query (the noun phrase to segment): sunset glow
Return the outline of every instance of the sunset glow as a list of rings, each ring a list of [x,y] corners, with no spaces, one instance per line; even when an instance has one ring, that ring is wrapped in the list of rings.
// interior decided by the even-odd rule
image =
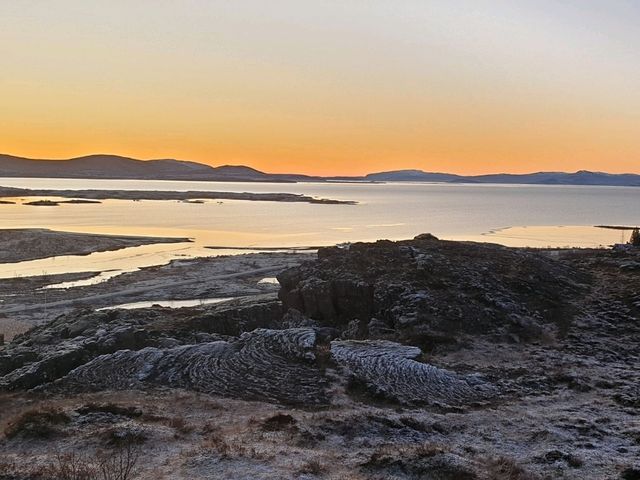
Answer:
[[[246,164],[265,171],[334,175],[406,168],[465,173],[597,170],[640,173],[640,3],[629,1],[478,0],[377,2],[235,1],[60,1],[55,3],[27,0],[0,3],[0,91],[0,152],[35,158],[67,158],[93,153],[111,153],[140,158],[177,158],[211,164]]]

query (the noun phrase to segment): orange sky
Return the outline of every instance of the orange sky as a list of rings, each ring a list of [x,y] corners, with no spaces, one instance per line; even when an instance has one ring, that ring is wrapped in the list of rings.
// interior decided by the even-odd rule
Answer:
[[[141,158],[176,158],[212,164],[247,164],[265,171],[336,175],[409,168],[466,174],[581,169],[640,173],[640,18],[640,9],[634,2],[585,0],[578,2],[476,0],[375,2],[203,1],[92,2],[61,0],[53,11],[37,0],[0,3],[0,152],[36,158],[66,158],[92,153],[112,153]]]

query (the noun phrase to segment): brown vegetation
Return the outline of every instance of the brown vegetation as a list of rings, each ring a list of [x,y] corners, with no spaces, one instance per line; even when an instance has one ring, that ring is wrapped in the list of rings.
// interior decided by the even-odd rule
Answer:
[[[8,424],[4,431],[5,436],[10,439],[19,436],[34,438],[49,438],[60,432],[59,427],[70,422],[70,417],[60,409],[56,408],[43,408],[24,412]]]

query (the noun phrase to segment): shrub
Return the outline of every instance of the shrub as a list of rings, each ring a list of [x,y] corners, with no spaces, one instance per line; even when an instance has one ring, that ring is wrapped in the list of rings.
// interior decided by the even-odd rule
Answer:
[[[229,442],[219,437],[212,437],[205,440],[201,446],[206,450],[215,452],[223,458],[229,458],[247,456],[247,450],[245,446],[237,442]]]
[[[98,468],[88,459],[74,453],[67,453],[56,455],[56,462],[43,470],[39,476],[47,479],[66,480],[94,480],[98,478]]]
[[[261,429],[267,432],[271,432],[287,430],[291,430],[296,428],[297,420],[289,414],[277,413],[263,420],[261,425]]]
[[[504,457],[495,457],[487,460],[487,468],[490,478],[497,480],[538,480],[538,477],[524,469],[523,467],[510,458]]]
[[[140,473],[137,466],[140,456],[140,446],[132,442],[127,442],[113,449],[106,451],[102,451],[92,456],[86,456],[73,453],[58,454],[54,463],[31,472],[29,478],[37,478],[41,480],[133,480]]]
[[[446,445],[428,444],[389,444],[383,445],[372,452],[368,460],[360,465],[365,471],[389,472],[399,471],[408,478],[435,478],[445,480],[476,480],[478,476],[475,471],[471,469],[471,463],[461,457],[450,452]],[[494,480],[496,477],[489,477]]]
[[[4,431],[5,436],[10,439],[20,435],[33,438],[49,438],[59,431],[58,426],[70,422],[69,416],[60,409],[56,408],[48,408],[46,409],[38,409],[26,411],[8,424]]]
[[[299,469],[298,473],[302,474],[306,474],[319,475],[326,471],[326,467],[317,460],[312,460],[307,462]]]
[[[172,417],[168,422],[168,426],[174,429],[177,433],[185,435],[194,432],[194,427],[190,424],[182,417]]]
[[[139,472],[137,465],[140,457],[140,444],[132,442],[126,442],[107,454],[98,455],[98,469],[101,475],[101,480],[130,480],[136,477]]]
[[[128,447],[129,445],[140,444],[144,443],[148,437],[147,433],[143,428],[125,426],[123,427],[118,426],[109,428],[102,432],[102,437],[106,444],[117,448]]]
[[[640,468],[636,468],[630,467],[624,470],[621,475],[621,479],[624,480],[640,480]]]
[[[143,413],[140,409],[135,406],[124,406],[109,402],[100,404],[92,403],[85,404],[77,409],[76,412],[81,414],[98,413],[105,413],[122,416],[130,418],[134,418],[141,417]]]

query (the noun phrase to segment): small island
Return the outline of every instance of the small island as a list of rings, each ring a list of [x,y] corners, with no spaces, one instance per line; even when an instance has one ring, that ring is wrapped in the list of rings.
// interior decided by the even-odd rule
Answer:
[[[51,200],[46,199],[42,200],[38,200],[26,202],[22,203],[25,205],[32,206],[58,206],[61,204],[101,204],[102,202],[95,200],[82,199],[62,200]],[[16,203],[14,202],[8,202],[11,203]]]

